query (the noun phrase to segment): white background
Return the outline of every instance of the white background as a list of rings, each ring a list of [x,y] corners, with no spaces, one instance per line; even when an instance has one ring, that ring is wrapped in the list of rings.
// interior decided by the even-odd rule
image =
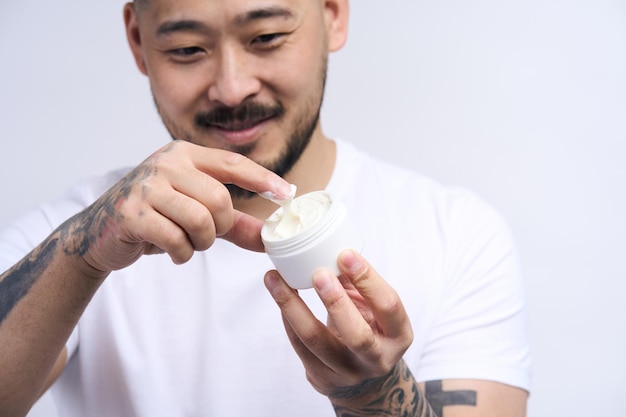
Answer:
[[[382,157],[424,172],[445,183],[469,186],[501,210],[508,219],[517,238],[527,280],[534,359],[534,376],[528,416],[623,415],[623,394],[626,387],[626,234],[624,185],[626,177],[626,0],[451,0],[445,1],[357,0],[352,3],[351,33],[347,48],[332,57],[323,121],[327,133],[353,142]],[[0,9],[0,224],[40,201],[50,200],[78,178],[139,161],[169,140],[154,110],[146,80],[137,73],[125,44],[121,11],[123,0],[91,1],[1,0]],[[31,411],[31,416],[54,416],[51,400],[47,397]]]

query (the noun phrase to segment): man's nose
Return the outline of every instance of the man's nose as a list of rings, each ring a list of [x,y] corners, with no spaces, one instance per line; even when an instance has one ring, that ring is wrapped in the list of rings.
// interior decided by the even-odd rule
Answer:
[[[234,107],[240,104],[248,98],[258,93],[261,88],[261,82],[255,72],[254,57],[249,56],[245,51],[238,50],[235,48],[224,48],[217,58],[213,80],[209,87],[208,94],[210,100],[218,102],[229,107]]]

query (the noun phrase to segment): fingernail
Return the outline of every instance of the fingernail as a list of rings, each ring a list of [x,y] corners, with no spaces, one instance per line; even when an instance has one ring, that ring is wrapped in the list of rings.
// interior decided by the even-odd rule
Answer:
[[[268,271],[265,276],[265,280],[264,280],[266,287],[270,292],[270,293],[274,294],[278,291],[280,284],[279,279],[280,279],[278,275],[275,271]]]
[[[355,273],[362,268],[362,263],[360,259],[354,251],[350,250],[346,250],[341,253],[340,260],[346,269],[351,273]]]
[[[281,201],[292,199],[296,193],[296,186],[292,184],[290,185],[281,180],[281,181],[276,183],[276,187],[278,193],[271,191],[267,191],[259,193],[260,196],[273,202],[279,205]]]
[[[315,288],[320,294],[326,291],[330,288],[332,288],[333,282],[333,278],[328,271],[323,269],[315,270],[312,280]]]
[[[280,195],[279,196],[281,200],[291,199],[295,197],[296,191],[296,187],[294,184],[290,184],[284,180],[280,180],[280,181],[277,185],[277,190]]]

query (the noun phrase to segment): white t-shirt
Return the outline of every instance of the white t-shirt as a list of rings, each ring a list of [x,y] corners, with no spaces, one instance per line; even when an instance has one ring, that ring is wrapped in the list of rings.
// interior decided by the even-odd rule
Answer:
[[[209,250],[197,254],[185,265],[174,266],[167,255],[145,256],[128,268],[112,273],[94,296],[67,345],[71,356],[65,371],[51,389],[61,417],[108,416],[268,416],[286,415],[309,416],[335,415],[328,399],[315,391],[308,383],[301,363],[289,343],[281,321],[279,310],[263,285],[263,274],[273,266],[265,254],[249,252],[219,238]],[[523,284],[511,234],[498,213],[465,189],[443,187],[430,179],[367,156],[347,143],[339,140],[336,169],[326,190],[345,203],[351,216],[360,227],[365,241],[363,254],[400,295],[411,319],[415,337],[405,359],[418,381],[462,378],[493,380],[529,390],[530,365]],[[118,171],[103,177],[82,182],[57,202],[40,207],[0,231],[0,270],[6,270],[66,219],[88,205],[118,179],[125,171]],[[319,319],[325,320],[324,308],[313,290],[299,291]]]

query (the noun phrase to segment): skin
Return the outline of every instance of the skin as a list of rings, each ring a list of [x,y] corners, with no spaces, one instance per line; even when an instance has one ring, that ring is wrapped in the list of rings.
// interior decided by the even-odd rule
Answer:
[[[297,184],[300,194],[325,187],[334,169],[335,145],[323,133],[317,118],[322,99],[327,55],[341,48],[347,38],[348,0],[143,0],[138,7],[129,3],[123,10],[129,44],[139,70],[149,78],[158,112],[175,140],[152,154],[89,207],[69,219],[20,262],[0,277],[0,411],[3,416],[24,416],[40,394],[60,375],[66,360],[65,343],[93,294],[112,271],[128,266],[144,255],[167,253],[176,264],[188,261],[195,251],[208,250],[217,237],[227,239],[248,250],[263,250],[259,235],[263,220],[276,206],[254,194],[269,191],[279,197],[289,194],[289,183]],[[519,389],[488,381],[460,380],[417,382],[402,357],[414,336],[400,297],[365,259],[348,250],[339,256],[340,277],[319,269],[313,279],[315,289],[329,312],[326,324],[316,320],[296,291],[289,288],[275,270],[265,274],[265,284],[282,312],[284,327],[314,389],[330,398],[337,415],[478,416],[525,416],[526,393]]]

